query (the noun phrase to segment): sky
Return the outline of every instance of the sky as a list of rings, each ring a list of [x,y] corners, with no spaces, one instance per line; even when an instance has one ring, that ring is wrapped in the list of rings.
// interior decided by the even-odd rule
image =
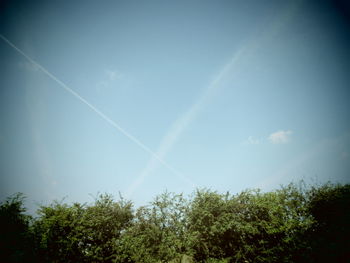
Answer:
[[[268,191],[289,183],[304,180],[308,183],[319,184],[329,181],[336,183],[349,183],[350,159],[350,52],[349,8],[344,1],[242,1],[133,1],[2,1],[0,11],[0,200],[19,191],[27,196],[26,203],[30,211],[56,200],[68,202],[92,202],[99,192],[122,196],[134,202],[136,207],[147,204],[164,191],[189,194],[199,188],[207,188],[221,192],[237,193],[248,188],[258,188]]]

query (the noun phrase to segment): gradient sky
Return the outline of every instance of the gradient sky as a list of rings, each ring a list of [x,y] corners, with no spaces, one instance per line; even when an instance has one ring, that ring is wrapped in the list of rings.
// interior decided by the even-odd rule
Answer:
[[[350,166],[350,66],[349,9],[340,1],[241,1],[6,1],[1,4],[0,27],[0,199],[19,191],[26,195],[29,207],[33,210],[37,203],[47,204],[53,200],[91,202],[98,192],[120,193],[138,206],[145,204],[164,191],[191,193],[194,189],[203,187],[235,193],[248,188],[274,189],[283,184],[303,179],[309,183],[337,182],[348,183]]]

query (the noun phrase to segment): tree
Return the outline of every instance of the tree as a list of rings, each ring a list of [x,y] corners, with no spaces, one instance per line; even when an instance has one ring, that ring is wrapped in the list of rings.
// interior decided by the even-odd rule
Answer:
[[[137,210],[134,222],[130,228],[123,234],[119,243],[124,253],[120,253],[119,262],[167,262],[181,258],[186,254],[190,254],[188,243],[188,239],[186,225],[187,202],[182,195],[177,195],[166,192],[164,194],[157,196],[153,202],[149,206],[141,207]]]
[[[306,202],[305,193],[292,184],[280,190],[266,193],[262,193],[258,190],[248,190],[236,195],[220,194],[207,190],[202,190],[197,192],[192,202],[189,214],[189,230],[193,238],[192,246],[195,259],[202,262],[212,259],[245,262],[290,262],[292,258],[292,251],[299,247],[299,234],[308,229],[312,223],[311,218],[307,215],[305,207]]]
[[[133,218],[132,203],[121,198],[121,201],[115,202],[112,196],[107,194],[101,194],[95,201],[94,205],[86,207],[82,222],[82,229],[83,237],[81,240],[84,252],[90,263],[91,262],[113,262],[117,256],[119,252],[117,243],[121,235],[130,225]]]
[[[70,206],[66,204],[62,204],[58,202],[55,202],[49,206],[41,206],[38,211],[39,217],[33,226],[34,231],[37,237],[38,259],[43,262],[86,262],[81,240],[83,239],[83,218],[85,211],[84,207],[78,203],[76,203]]]
[[[23,205],[24,195],[17,194],[0,203],[0,262],[37,262],[48,263],[73,262],[92,263],[107,262],[111,263],[208,262],[226,263],[231,262],[259,263],[290,262],[300,263],[333,262],[345,263],[350,261],[350,213],[350,185],[334,185],[330,184],[314,187],[306,187],[302,184],[291,184],[274,191],[264,192],[257,190],[247,190],[235,195],[229,193],[223,194],[209,190],[197,190],[191,198],[185,199],[182,194],[166,193],[157,196],[149,205],[141,207],[134,212],[131,202],[122,199],[115,201],[111,195],[105,194],[99,195],[91,205],[75,203],[71,205],[55,202],[48,206],[41,206],[35,219],[25,214]]]
[[[233,220],[235,215],[228,210],[227,202],[229,195],[224,195],[209,191],[210,190],[198,190],[195,195],[190,207],[190,210],[188,214],[190,237],[191,235],[191,246],[194,251],[194,258],[200,261],[204,261],[210,258],[223,258],[227,256],[227,251],[234,247],[237,241],[235,238],[239,238],[233,234],[235,221]]]
[[[50,206],[42,206],[39,210],[39,217],[35,225],[36,232],[40,237],[40,252],[41,257],[44,262],[112,262],[116,256],[117,250],[116,245],[121,233],[128,227],[133,217],[131,202],[123,201],[115,202],[112,196],[107,194],[102,194],[96,199],[94,204],[89,206],[76,203],[70,206],[66,204],[55,202]]]
[[[315,222],[312,229],[308,233],[307,237],[311,248],[311,254],[312,262],[350,262],[350,185],[337,185],[327,184],[320,187],[314,187],[310,190],[309,195],[310,200],[307,207]]]
[[[26,210],[23,205],[24,199],[23,194],[18,193],[6,199],[0,206],[0,258],[2,262],[34,262],[34,248],[32,244],[33,235],[30,230],[30,222],[32,218],[24,213]]]

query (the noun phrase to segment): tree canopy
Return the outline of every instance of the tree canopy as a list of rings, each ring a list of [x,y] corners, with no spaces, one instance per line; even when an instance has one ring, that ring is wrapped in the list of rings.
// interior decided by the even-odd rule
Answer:
[[[106,194],[99,195],[92,204],[54,202],[47,206],[39,206],[37,218],[27,215],[23,204],[24,196],[20,194],[13,195],[2,202],[0,206],[0,254],[1,262],[63,262],[128,262],[132,263],[143,262],[147,263],[158,262],[315,262],[350,262],[349,214],[350,202],[350,185],[337,185],[329,184],[318,186],[307,187],[302,184],[291,184],[274,191],[247,190],[237,194],[221,193],[207,189],[196,190],[189,198],[179,194],[165,192],[157,197],[147,206],[134,208],[132,202],[121,198],[115,200],[112,195]]]

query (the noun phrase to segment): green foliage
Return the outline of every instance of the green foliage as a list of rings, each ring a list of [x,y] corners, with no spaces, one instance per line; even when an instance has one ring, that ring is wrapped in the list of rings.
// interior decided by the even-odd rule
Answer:
[[[307,206],[311,215],[315,218],[315,223],[308,233],[309,243],[312,249],[310,257],[315,262],[350,262],[350,215],[349,211],[350,207],[350,185],[344,185],[346,186],[328,184],[320,187],[314,187],[310,190],[309,195],[310,200]]]
[[[147,206],[141,207],[134,211],[131,202],[123,199],[116,201],[108,194],[101,195],[90,205],[75,203],[71,205],[55,202],[48,206],[41,206],[38,211],[38,217],[34,219],[26,215],[23,205],[23,196],[18,194],[4,201],[0,207],[1,230],[0,237],[0,262],[72,262],[157,263],[161,262],[180,263],[209,262],[225,263],[232,262],[256,263],[275,262],[294,262],[298,263],[311,262],[349,262],[350,185],[326,185],[308,188],[304,185],[291,184],[269,193],[256,190],[247,190],[235,195],[218,193],[207,189],[197,190],[190,199],[184,198],[182,194],[164,193],[158,196]]]
[[[307,229],[312,223],[311,218],[306,214],[305,205],[306,200],[302,193],[294,186],[292,185],[274,192],[262,193],[257,190],[246,191],[234,196],[227,194],[220,194],[206,190],[198,191],[192,203],[192,207],[189,214],[190,228],[193,238],[193,246],[195,250],[195,258],[200,261],[204,261],[208,258],[225,259],[229,258],[245,262],[289,262],[291,256],[291,252],[298,244],[296,238],[297,234]]]
[[[34,226],[35,231],[40,237],[40,254],[42,259],[46,262],[112,262],[116,252],[116,243],[120,236],[122,231],[128,227],[133,217],[131,203],[122,200],[116,203],[110,195],[100,195],[92,206],[86,206],[76,203],[70,206],[66,204],[61,204],[56,202],[52,205],[46,207],[42,206],[39,210],[39,217]]]
[[[31,262],[33,259],[34,248],[31,243],[32,235],[29,226],[31,219],[31,217],[23,213],[27,210],[23,207],[24,196],[18,193],[13,196],[8,198],[0,204],[0,256],[1,262]]]
[[[76,203],[71,206],[55,202],[49,206],[42,206],[38,211],[39,217],[33,226],[34,232],[36,233],[38,246],[38,255],[43,262],[82,262],[83,256],[82,244],[81,240],[83,239],[83,221],[84,207],[81,205]]]
[[[108,195],[100,195],[98,199],[96,199],[94,205],[86,208],[85,211],[82,224],[84,237],[82,240],[84,248],[84,251],[90,262],[112,262],[117,252],[116,244],[122,233],[124,231],[129,227],[133,218],[132,208],[132,204],[122,199],[118,202],[114,202],[112,196]]]
[[[122,237],[120,244],[124,252],[123,257],[119,257],[119,262],[126,262],[126,258],[130,262],[167,262],[176,259],[180,259],[188,252],[189,246],[188,238],[186,228],[186,216],[188,208],[187,202],[182,195],[176,195],[165,192],[164,194],[157,196],[150,206],[146,207],[141,207],[137,210],[133,224]]]

